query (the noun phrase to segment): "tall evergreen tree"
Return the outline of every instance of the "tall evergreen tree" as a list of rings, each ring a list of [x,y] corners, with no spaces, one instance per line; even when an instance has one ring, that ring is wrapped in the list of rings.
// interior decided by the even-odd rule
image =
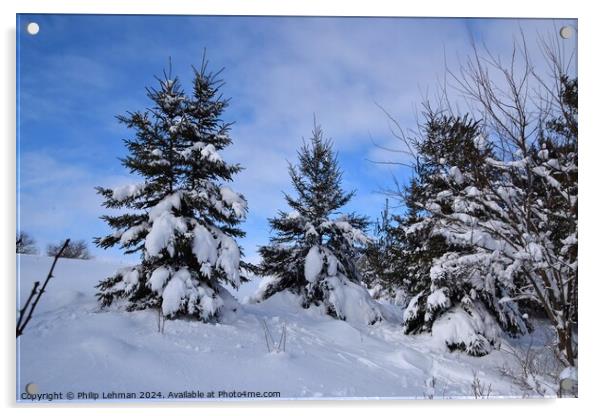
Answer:
[[[152,107],[117,117],[120,121],[135,132],[134,138],[124,140],[129,153],[122,161],[122,165],[144,181],[111,189],[98,187],[106,208],[127,210],[119,215],[106,215],[101,218],[115,231],[107,237],[94,239],[97,245],[104,248],[118,246],[126,253],[140,253],[141,263],[118,271],[115,275],[100,282],[98,297],[103,306],[111,305],[116,299],[124,299],[128,310],[158,308],[169,318],[186,315],[206,321],[217,319],[221,308],[230,297],[222,284],[238,286],[241,280],[240,248],[234,239],[245,234],[237,227],[246,214],[247,206],[244,197],[225,186],[242,167],[224,162],[219,152],[231,144],[230,125],[220,119],[229,102],[219,94],[223,81],[209,71],[204,57],[200,69],[194,69],[193,92],[187,96],[177,78],[171,79],[171,70],[160,79],[158,88],[147,89],[147,96],[152,102]]]
[[[368,224],[367,218],[353,214],[341,214],[339,210],[350,201],[355,192],[346,192],[341,188],[342,175],[331,141],[324,138],[320,127],[315,126],[310,141],[304,143],[298,153],[299,162],[297,166],[289,165],[289,172],[296,195],[285,195],[286,201],[292,209],[291,213],[281,212],[269,221],[274,234],[269,244],[258,249],[262,259],[259,269],[261,274],[272,279],[264,288],[259,297],[265,299],[280,291],[288,290],[301,296],[303,308],[313,304],[323,306],[327,314],[340,319],[352,319],[372,323],[380,318],[380,312],[361,283],[361,279],[357,264],[359,249],[370,241],[364,232]]]
[[[497,338],[495,330],[483,324],[491,316],[503,329],[512,334],[523,334],[529,329],[514,301],[499,302],[513,294],[514,283],[501,277],[498,271],[504,267],[493,259],[476,267],[468,265],[468,258],[480,258],[481,250],[473,244],[467,244],[448,238],[447,230],[455,228],[453,221],[444,228],[440,227],[439,219],[441,215],[460,218],[468,208],[456,204],[448,197],[459,190],[476,189],[495,175],[486,162],[493,154],[492,146],[481,137],[478,123],[465,116],[441,115],[427,111],[424,127],[424,136],[417,146],[419,157],[415,170],[415,176],[405,191],[404,199],[408,210],[402,224],[404,231],[403,245],[404,249],[403,266],[407,280],[407,289],[412,298],[404,314],[404,329],[406,333],[429,331],[440,316],[458,306],[479,322],[471,324],[474,328],[464,339],[447,341],[450,347],[462,349],[474,355],[482,355],[487,353]],[[474,210],[474,216],[479,219],[479,210]]]

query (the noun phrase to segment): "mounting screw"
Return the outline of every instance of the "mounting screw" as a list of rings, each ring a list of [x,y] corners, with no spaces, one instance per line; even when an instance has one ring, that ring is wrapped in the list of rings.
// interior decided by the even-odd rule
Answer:
[[[34,22],[29,22],[26,29],[29,34],[32,35],[37,35],[39,32],[40,28],[38,23]]]
[[[38,388],[37,384],[33,383],[29,383],[25,386],[25,390],[28,394],[33,395],[38,393]]]
[[[559,34],[563,39],[567,39],[573,36],[573,31],[571,27],[569,26],[563,26],[560,30]]]

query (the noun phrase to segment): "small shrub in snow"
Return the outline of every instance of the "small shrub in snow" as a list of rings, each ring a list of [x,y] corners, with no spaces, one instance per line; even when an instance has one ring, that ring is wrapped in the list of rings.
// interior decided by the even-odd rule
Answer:
[[[473,380],[471,384],[472,392],[475,399],[486,399],[490,396],[492,391],[492,387],[491,383],[485,384],[479,377],[477,371],[473,371]]]
[[[561,395],[561,385],[563,365],[556,352],[553,337],[547,337],[543,346],[535,347],[532,335],[527,345],[521,345],[513,347],[507,345],[502,348],[502,352],[506,354],[508,358],[503,366],[499,368],[500,373],[504,376],[509,378],[521,391],[524,397],[530,397],[534,396],[545,397],[549,397],[557,395]]]
[[[122,164],[141,178],[144,182],[111,188],[98,188],[98,192],[105,198],[104,206],[111,209],[127,209],[126,214],[102,216],[114,232],[106,237],[95,239],[96,243],[103,248],[118,246],[127,253],[140,253],[141,264],[119,271],[99,284],[98,299],[104,307],[119,299],[124,299],[128,309],[160,308],[160,317],[171,318],[182,315],[191,316],[206,321],[217,319],[222,309],[233,301],[221,284],[228,284],[237,287],[241,281],[241,253],[235,239],[245,234],[237,227],[246,215],[247,207],[244,197],[225,185],[242,168],[225,162],[218,153],[232,143],[229,134],[230,125],[220,120],[227,103],[218,92],[222,82],[208,71],[205,59],[200,70],[195,70],[192,95],[186,95],[178,81],[166,75],[157,89],[150,89],[148,95],[153,103],[152,109],[144,112],[135,112],[119,117],[120,121],[135,131],[135,138],[125,140],[129,153]]]

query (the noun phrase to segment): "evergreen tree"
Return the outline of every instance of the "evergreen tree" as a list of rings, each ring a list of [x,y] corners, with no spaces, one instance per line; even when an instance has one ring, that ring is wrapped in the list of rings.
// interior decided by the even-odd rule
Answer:
[[[377,219],[374,225],[374,236],[371,242],[367,246],[361,259],[360,266],[362,273],[362,278],[365,285],[372,290],[389,292],[391,285],[389,281],[389,264],[386,259],[393,245],[391,235],[392,222],[389,207],[389,200],[387,199],[379,219]]]
[[[403,267],[404,255],[402,242],[404,236],[403,229],[400,225],[401,217],[391,213],[389,206],[389,200],[387,199],[383,210],[374,227],[374,237],[367,246],[362,257],[360,264],[364,284],[369,288],[371,295],[375,298],[390,301],[405,308],[406,301],[405,284],[405,276]]]
[[[453,330],[445,327],[442,332],[453,335],[447,342],[450,347],[463,349],[474,355],[485,354],[497,337],[496,325],[511,334],[523,334],[529,329],[528,316],[521,311],[537,308],[548,320],[555,331],[558,356],[566,366],[575,366],[577,356],[577,205],[578,201],[577,82],[560,73],[557,79],[557,96],[551,99],[550,111],[544,111],[537,120],[524,119],[523,106],[517,109],[518,115],[505,120],[510,124],[500,135],[500,128],[486,136],[478,129],[471,133],[466,127],[473,123],[461,122],[463,134],[449,136],[437,134],[447,142],[461,144],[457,148],[435,140],[432,147],[428,135],[420,151],[424,160],[439,160],[440,167],[430,175],[443,185],[426,193],[427,198],[420,203],[425,211],[424,219],[418,224],[431,227],[431,233],[445,238],[445,243],[455,248],[433,260],[429,273],[430,287],[415,295],[405,313],[406,331],[411,323],[419,323],[418,329],[431,328],[433,333],[455,321]],[[434,117],[435,124],[446,125],[446,117]],[[520,134],[533,127],[533,138]],[[437,319],[447,311],[451,311],[447,319]],[[459,328],[464,328],[462,337],[458,337]]]
[[[442,228],[440,221],[441,216],[460,217],[467,207],[460,206],[448,197],[461,189],[476,189],[497,174],[488,167],[486,161],[493,156],[492,147],[481,138],[478,123],[466,117],[443,115],[427,112],[423,139],[418,145],[419,160],[415,169],[415,176],[405,191],[404,200],[408,210],[402,222],[404,232],[402,266],[406,280],[406,289],[412,297],[404,313],[404,332],[409,333],[431,331],[433,325],[440,316],[458,306],[479,323],[471,323],[475,329],[460,341],[448,341],[450,347],[465,350],[474,355],[487,354],[497,337],[496,332],[482,324],[491,316],[503,329],[512,334],[521,334],[527,332],[528,326],[515,303],[510,301],[499,302],[509,297],[514,290],[514,283],[501,277],[499,272],[504,266],[492,258],[476,267],[474,263],[468,264],[469,258],[481,258],[482,251],[474,245],[450,239],[447,231],[456,227],[452,220]],[[472,213],[479,219],[479,209]]]
[[[289,165],[289,172],[296,195],[285,195],[286,201],[292,209],[291,213],[281,212],[269,221],[274,234],[269,244],[258,249],[262,259],[259,269],[260,273],[272,279],[264,288],[259,298],[265,299],[280,291],[288,290],[301,296],[303,308],[314,304],[323,306],[327,314],[340,319],[358,319],[371,324],[380,318],[380,312],[361,283],[361,276],[356,263],[359,256],[359,248],[370,242],[365,233],[368,223],[367,218],[353,214],[342,214],[338,211],[353,197],[354,192],[344,192],[341,186],[342,175],[331,141],[324,138],[321,128],[315,125],[312,137],[298,152],[299,165]]]
[[[231,144],[230,125],[220,119],[229,102],[220,95],[221,80],[207,69],[207,62],[204,58],[200,70],[194,69],[193,92],[187,95],[176,78],[172,80],[170,72],[157,80],[160,86],[146,90],[152,108],[119,116],[118,120],[135,132],[135,137],[124,141],[129,153],[121,162],[133,174],[144,179],[140,183],[112,188],[96,188],[105,200],[103,204],[106,208],[127,210],[119,215],[106,215],[101,218],[115,231],[106,237],[94,239],[97,245],[104,248],[118,246],[126,253],[140,253],[141,264],[121,270],[99,284],[98,299],[103,306],[111,305],[116,299],[124,299],[128,310],[159,308],[167,318],[188,315],[206,321],[218,318],[220,310],[231,297],[221,284],[227,284],[237,287],[241,280],[240,248],[234,239],[245,234],[237,227],[246,214],[247,206],[244,197],[225,186],[241,168],[225,162],[218,152]]]

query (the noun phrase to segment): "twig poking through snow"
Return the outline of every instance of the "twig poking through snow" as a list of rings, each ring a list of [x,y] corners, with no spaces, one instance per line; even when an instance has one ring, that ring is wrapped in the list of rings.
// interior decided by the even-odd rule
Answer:
[[[55,255],[54,260],[47,276],[42,286],[38,292],[37,289],[39,285],[38,281],[35,282],[31,292],[25,304],[21,310],[18,322],[16,328],[16,337],[20,336],[31,319],[33,313],[42,295],[46,291],[46,287],[49,281],[53,277],[53,272],[56,264],[63,252],[69,245],[70,239],[66,239],[60,251]]]
[[[274,340],[265,320],[264,318],[263,322],[264,332],[266,343],[268,353],[274,352],[276,353],[285,352],[286,346],[286,322],[283,324],[282,329],[281,336],[277,345]]]

